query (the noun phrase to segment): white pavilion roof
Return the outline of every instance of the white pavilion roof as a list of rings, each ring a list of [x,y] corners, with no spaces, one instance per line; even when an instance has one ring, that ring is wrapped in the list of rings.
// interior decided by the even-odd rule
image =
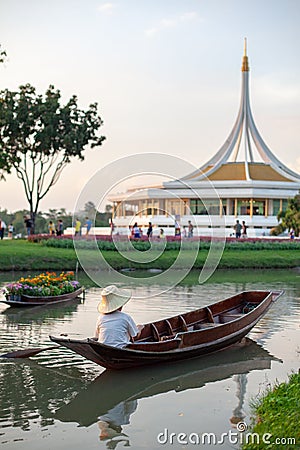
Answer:
[[[244,53],[242,63],[242,87],[240,105],[238,115],[232,130],[225,142],[213,157],[205,164],[197,170],[181,179],[185,182],[194,181],[199,181],[207,179],[213,182],[223,180],[243,180],[252,181],[261,180],[279,182],[291,182],[300,183],[300,175],[294,172],[277,159],[268,147],[261,136],[255,124],[251,110],[249,95],[249,68],[246,44],[245,38]],[[260,157],[261,161],[255,161],[254,156],[254,149]],[[238,161],[238,156],[244,149],[243,161]],[[170,184],[165,183],[166,186]]]

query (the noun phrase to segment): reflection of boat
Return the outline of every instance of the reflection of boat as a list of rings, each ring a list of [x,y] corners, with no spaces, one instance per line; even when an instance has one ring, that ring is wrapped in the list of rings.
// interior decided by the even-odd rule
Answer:
[[[120,369],[161,362],[168,362],[186,359],[208,354],[229,346],[239,341],[248,333],[267,311],[275,300],[281,295],[282,291],[246,291],[200,309],[166,319],[146,324],[143,329],[139,338],[125,348],[118,348],[105,345],[92,339],[78,340],[55,337],[50,337],[51,340],[72,350],[90,360],[109,369]]]
[[[201,387],[207,383],[225,379],[237,374],[248,373],[253,370],[261,370],[270,368],[273,357],[260,346],[246,337],[241,343],[233,345],[230,349],[198,359],[188,361],[184,364],[176,363],[160,366],[142,367],[135,370],[125,370],[121,372],[106,370],[100,376],[84,389],[69,403],[61,407],[55,414],[55,418],[64,422],[76,422],[80,425],[87,427],[96,422],[99,417],[109,415],[120,408],[124,409],[124,405],[132,405],[134,401],[174,390],[178,392]]]
[[[72,292],[67,293],[55,296],[34,296],[22,295],[18,296],[14,295],[7,295],[5,300],[0,300],[2,302],[8,305],[18,307],[29,307],[46,305],[66,302],[72,300],[76,298],[85,290],[81,286],[80,288]]]
[[[30,308],[15,308],[13,307],[4,309],[1,313],[5,318],[5,323],[22,323],[43,322],[44,320],[61,318],[72,315],[78,309],[78,305],[82,302],[81,296],[76,298],[62,304],[58,303],[51,303],[47,305],[37,306]]]

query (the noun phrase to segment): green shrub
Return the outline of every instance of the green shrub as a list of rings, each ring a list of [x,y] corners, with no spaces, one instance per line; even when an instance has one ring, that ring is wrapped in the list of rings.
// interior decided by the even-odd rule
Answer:
[[[224,249],[241,251],[272,250],[300,250],[300,241],[291,241],[273,242],[260,240],[254,241],[248,241],[238,240],[226,242]],[[148,251],[151,247],[151,243],[148,241],[119,241],[116,248],[115,242],[103,240],[98,240],[97,245],[100,250],[107,251],[118,251],[117,247],[122,251],[132,250],[132,247],[139,251]],[[45,239],[40,241],[41,245],[54,248],[74,248],[73,239]],[[178,251],[182,248],[181,241],[171,241],[163,242],[155,241],[154,246],[159,249],[163,249],[167,251],[175,250]],[[200,250],[209,250],[211,245],[209,241],[200,241],[200,247],[198,241],[184,241],[183,248],[188,250],[192,250],[200,248]],[[95,242],[92,240],[83,240],[76,240],[76,247],[82,249],[95,249]],[[213,245],[218,245],[217,241]],[[218,244],[222,246],[222,242]]]

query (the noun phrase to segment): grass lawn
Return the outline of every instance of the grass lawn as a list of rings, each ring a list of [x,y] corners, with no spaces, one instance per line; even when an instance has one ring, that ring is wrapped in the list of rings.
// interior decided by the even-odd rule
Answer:
[[[32,243],[25,240],[4,240],[0,242],[0,271],[23,270],[75,270],[77,261],[77,257],[74,248],[58,248],[45,246],[40,243]],[[289,268],[300,267],[300,254],[299,247],[283,248],[278,248],[270,243],[269,247],[260,248],[256,249],[255,247],[245,250],[245,248],[236,246],[226,246],[220,262],[218,268],[222,269],[233,268]],[[175,249],[166,251],[157,259],[150,263],[144,264],[128,260],[117,251],[105,250],[101,250],[102,255],[112,267],[118,270],[124,268],[134,268],[141,269],[154,268],[167,269],[175,261],[179,251]],[[87,248],[80,251],[84,257],[89,268],[97,269],[99,266],[99,256],[98,252]],[[197,256],[194,266],[195,270],[202,268],[208,254],[208,248],[201,248]],[[181,257],[181,268],[190,267],[193,251],[189,250],[183,250]],[[130,251],[124,254],[130,257]]]

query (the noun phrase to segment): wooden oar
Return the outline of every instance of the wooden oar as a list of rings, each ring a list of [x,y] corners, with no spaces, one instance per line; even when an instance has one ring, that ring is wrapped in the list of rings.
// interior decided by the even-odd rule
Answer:
[[[39,353],[47,350],[51,350],[53,349],[60,348],[60,347],[56,345],[56,346],[45,347],[41,348],[35,348],[20,350],[18,350],[4,354],[0,355],[0,357],[7,358],[26,358],[34,356]]]

